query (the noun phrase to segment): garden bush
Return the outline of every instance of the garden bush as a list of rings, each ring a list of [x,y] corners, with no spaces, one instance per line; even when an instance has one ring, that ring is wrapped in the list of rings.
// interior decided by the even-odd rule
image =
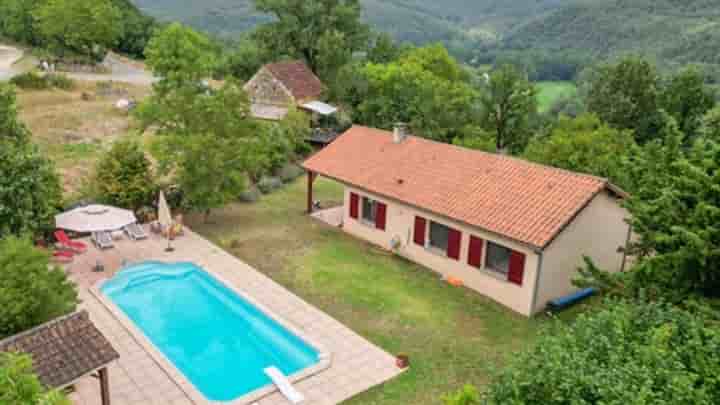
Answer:
[[[100,159],[95,171],[93,188],[97,193],[97,197],[101,202],[135,211],[144,206],[151,205],[157,189],[152,171],[151,163],[146,156],[141,144],[134,140],[121,140],[114,143],[110,150]]]
[[[61,393],[55,390],[47,391],[33,372],[32,361],[30,355],[9,353],[0,353],[0,404],[45,405],[70,405],[70,401]]]
[[[701,313],[692,313],[664,303],[648,303],[629,301],[607,300],[602,309],[582,315],[570,325],[560,324],[542,334],[532,348],[512,358],[506,369],[499,374],[487,391],[484,403],[491,404],[659,404],[720,404],[720,329]]]
[[[50,258],[49,253],[33,246],[29,239],[11,236],[0,240],[0,339],[16,334],[74,311],[78,302],[78,296],[74,285],[70,282],[62,269],[49,265]]]
[[[56,88],[63,90],[71,90],[75,87],[75,83],[72,79],[65,75],[61,74],[49,74],[45,76],[45,78],[49,87]]]
[[[283,183],[280,178],[274,177],[263,177],[257,184],[258,189],[264,194],[270,193],[282,187]]]
[[[9,81],[19,88],[27,90],[44,90],[50,88],[50,84],[48,80],[46,80],[45,76],[33,71],[31,71],[15,76]]]
[[[292,163],[288,163],[279,169],[276,174],[285,184],[291,182],[304,174],[304,170],[296,164]]]

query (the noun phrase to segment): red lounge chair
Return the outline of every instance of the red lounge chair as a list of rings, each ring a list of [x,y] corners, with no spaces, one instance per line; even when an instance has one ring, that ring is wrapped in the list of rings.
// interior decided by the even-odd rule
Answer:
[[[73,261],[74,257],[72,253],[73,252],[61,251],[55,251],[52,256],[54,261],[58,263],[69,263]]]
[[[54,234],[60,245],[67,249],[75,252],[82,253],[87,250],[87,245],[84,243],[76,241],[72,241],[63,230],[57,230]]]

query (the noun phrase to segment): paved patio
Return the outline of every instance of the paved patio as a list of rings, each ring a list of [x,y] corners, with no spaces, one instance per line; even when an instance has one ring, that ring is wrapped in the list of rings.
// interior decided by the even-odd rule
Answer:
[[[149,240],[135,242],[125,239],[116,242],[116,248],[102,252],[92,247],[66,268],[69,275],[78,285],[82,308],[89,310],[91,318],[120,354],[120,359],[109,367],[111,396],[113,405],[146,404],[207,404],[197,390],[186,382],[178,372],[163,359],[159,360],[144,346],[147,342],[137,329],[117,317],[90,291],[97,283],[112,276],[123,262],[132,263],[152,260],[173,262],[180,261],[193,262],[248,296],[332,354],[332,362],[328,368],[295,384],[296,388],[306,396],[305,404],[322,405],[336,404],[398,375],[401,371],[397,368],[393,357],[326,314],[301,299],[259,272],[193,232],[186,230],[186,235],[173,242],[176,252],[165,253],[166,240],[152,234]],[[99,387],[96,380],[90,377],[80,381],[71,395],[72,402],[79,405],[100,405]],[[257,405],[284,405],[289,403],[279,392],[275,391],[257,401]],[[92,268],[100,261],[107,270],[101,273],[93,272]]]
[[[313,212],[310,216],[324,223],[334,227],[341,227],[343,224],[344,208],[342,205],[337,207],[323,209]]]

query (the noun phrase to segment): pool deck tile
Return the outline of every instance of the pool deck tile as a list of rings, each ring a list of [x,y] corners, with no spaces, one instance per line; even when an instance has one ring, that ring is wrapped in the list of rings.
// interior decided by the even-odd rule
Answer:
[[[296,388],[305,395],[307,405],[334,405],[398,375],[402,371],[396,368],[394,358],[336,320],[301,299],[263,274],[193,232],[186,230],[185,235],[173,242],[176,252],[166,253],[167,241],[153,234],[148,240],[135,242],[124,239],[116,242],[114,249],[101,251],[91,246],[87,252],[78,256],[66,269],[71,279],[77,283],[82,307],[88,310],[92,319],[121,355],[109,368],[112,405],[158,404],[193,405],[219,404],[208,401],[173,368],[163,361],[155,360],[136,330],[131,331],[91,290],[100,282],[110,277],[125,263],[134,263],[151,260],[170,262],[194,262],[235,289],[239,290],[302,333],[312,343],[316,343],[333,356],[330,367],[296,383]],[[77,383],[70,397],[75,405],[101,405],[98,379],[87,377]],[[285,405],[290,403],[278,391],[257,400],[257,405]],[[105,268],[105,272],[93,272],[92,267],[101,262]],[[229,405],[237,405],[233,402],[225,402]]]

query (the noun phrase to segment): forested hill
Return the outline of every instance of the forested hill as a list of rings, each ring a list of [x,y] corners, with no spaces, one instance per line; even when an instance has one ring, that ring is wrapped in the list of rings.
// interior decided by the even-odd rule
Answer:
[[[496,37],[501,33],[567,0],[430,0],[361,0],[366,18],[375,28],[394,34],[398,39],[419,43],[435,41],[463,41],[473,37]],[[235,35],[251,28],[268,18],[254,11],[251,0],[133,0],[141,9],[154,16],[162,19],[183,21],[200,29],[223,35]]]
[[[680,65],[688,63],[720,64],[720,0],[587,0],[564,6],[539,18],[533,19],[506,34],[501,45],[503,49],[563,51],[574,50],[587,53],[591,56],[605,58],[628,53],[643,54],[655,59],[662,65]]]

